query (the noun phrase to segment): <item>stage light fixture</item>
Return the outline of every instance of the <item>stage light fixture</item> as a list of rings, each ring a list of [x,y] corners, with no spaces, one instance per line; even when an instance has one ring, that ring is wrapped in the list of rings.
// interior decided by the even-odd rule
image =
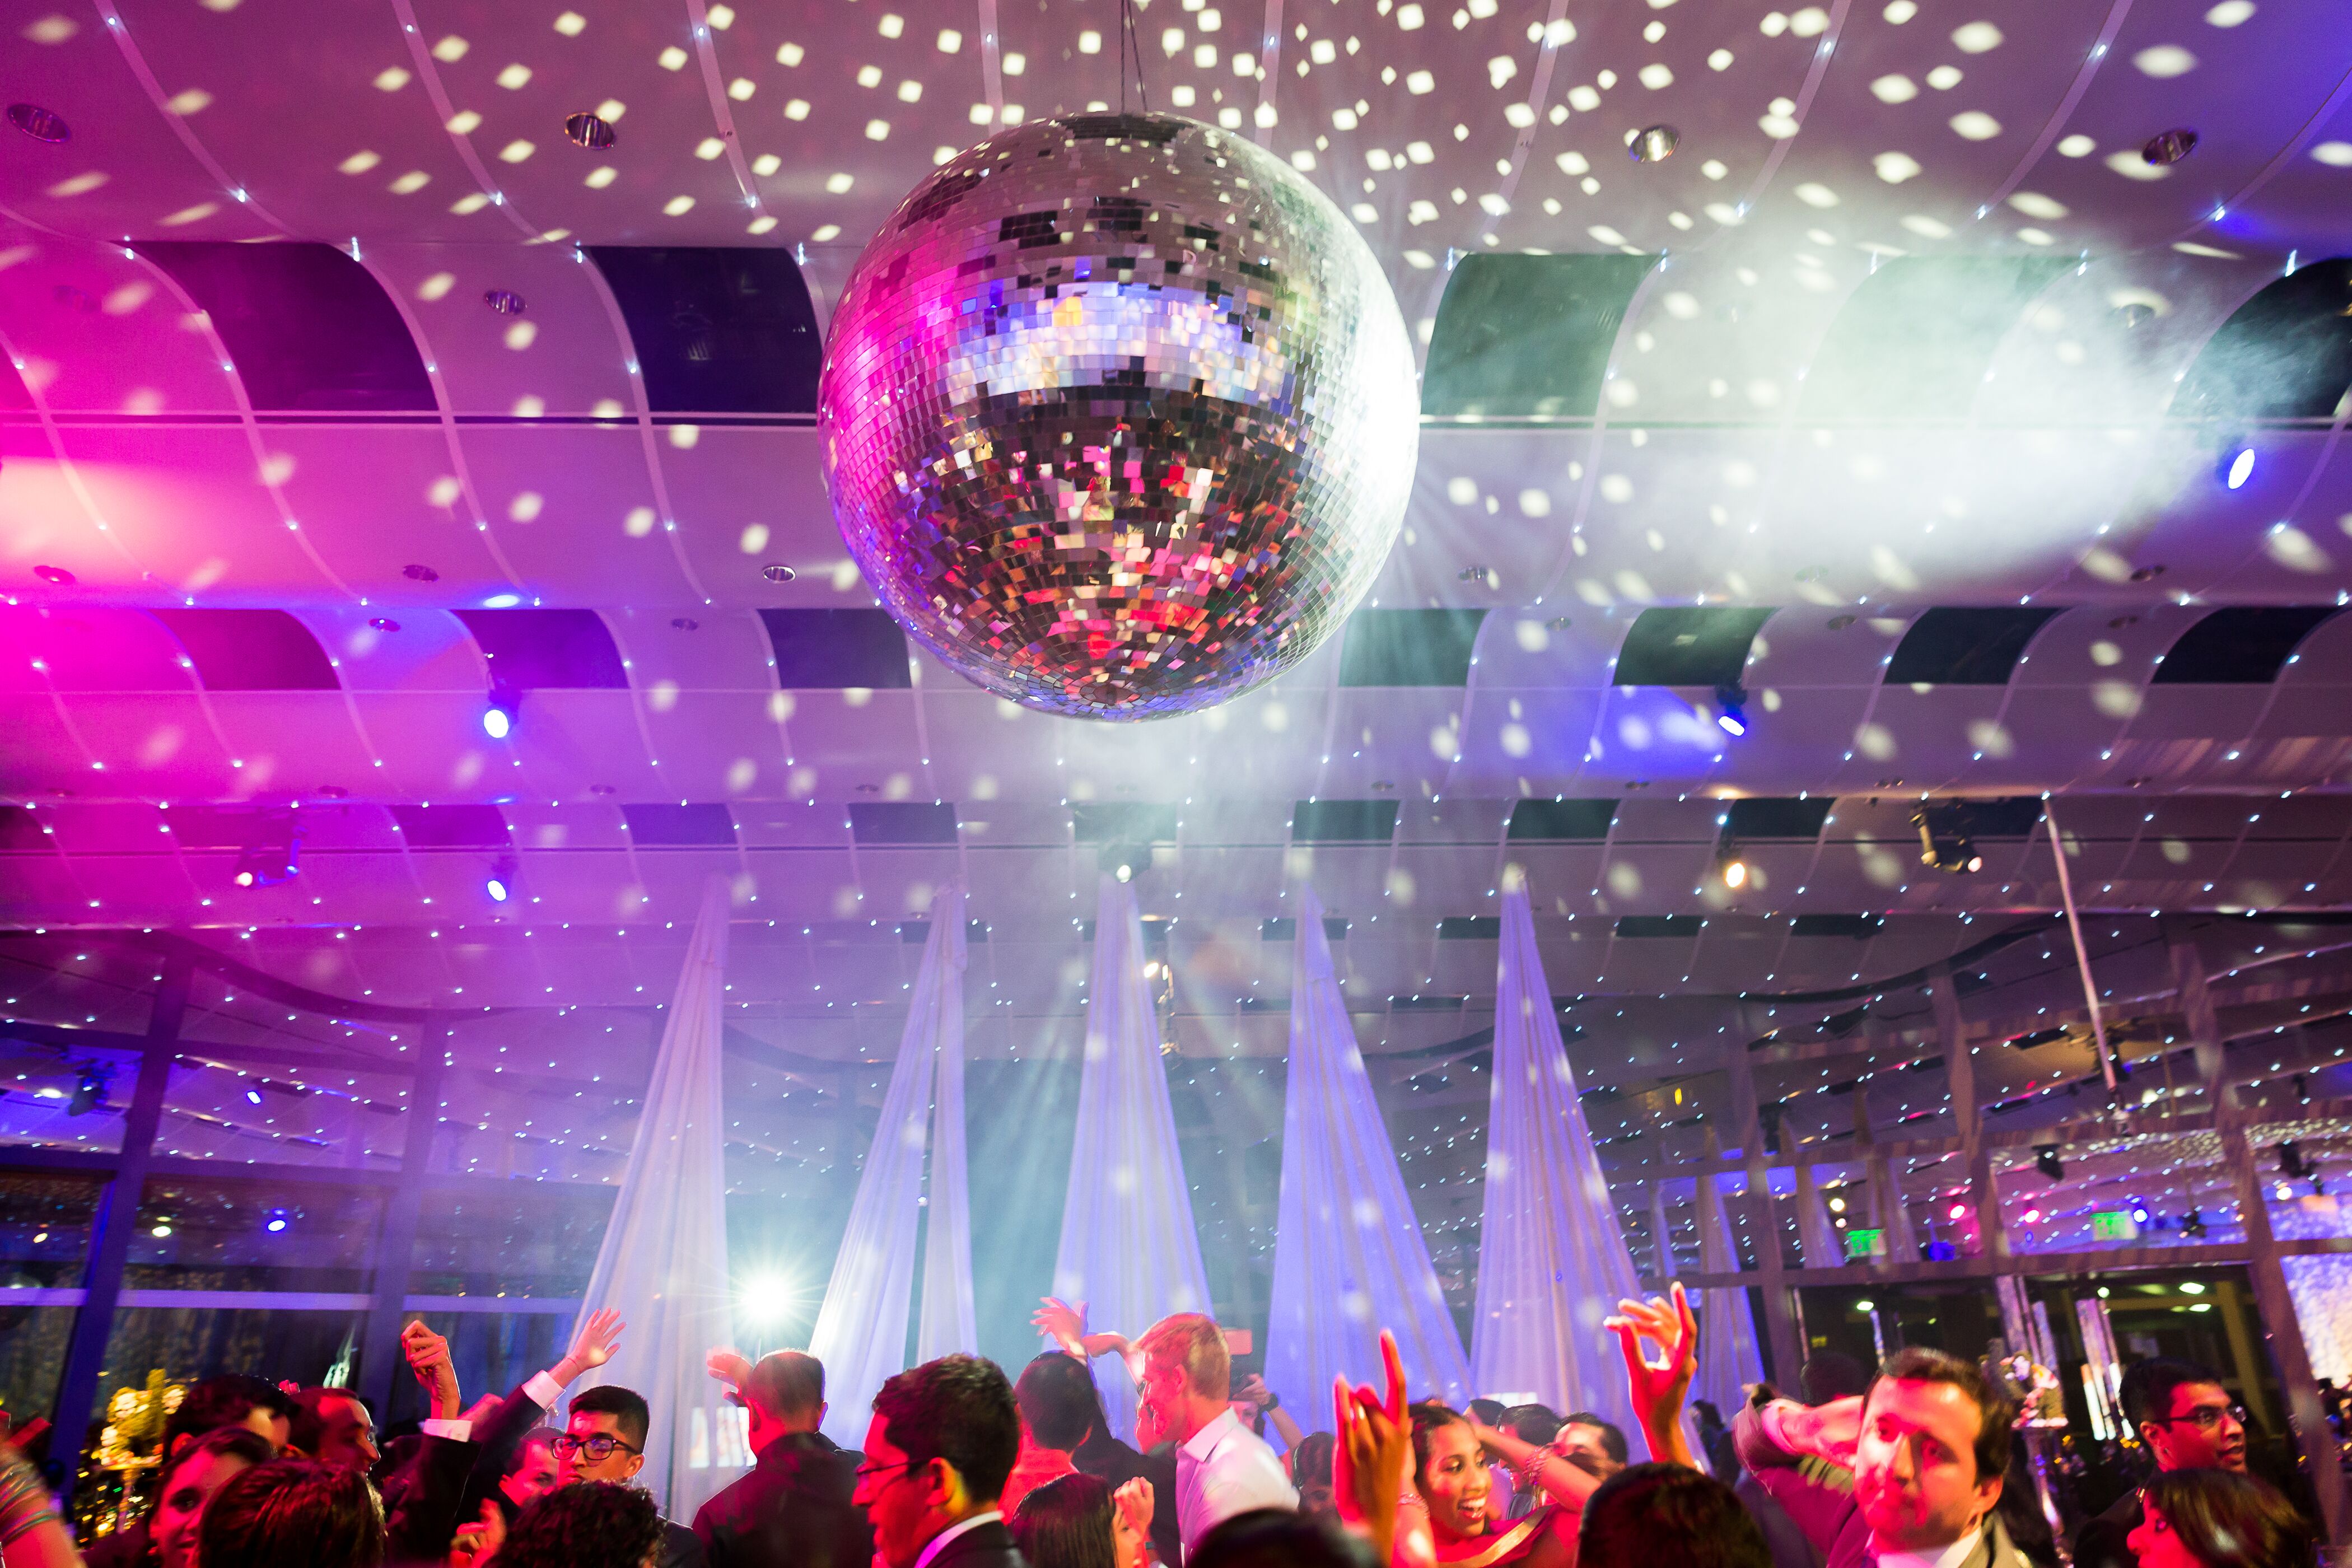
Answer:
[[[1845,1200],[1841,1196],[1831,1196],[1826,1203],[1831,1213],[1834,1215],[1843,1215],[1846,1209]]]
[[[1982,869],[1983,860],[1968,831],[1968,811],[1965,802],[1926,803],[1914,812],[1911,821],[1919,833],[1922,846],[1921,864],[1953,875],[1976,873]]]
[[[2234,491],[2243,487],[2249,479],[2255,466],[2256,455],[2252,447],[2241,447],[2233,451],[2227,459],[2222,475],[2226,488]]]
[[[1121,883],[1132,882],[1139,874],[1150,868],[1152,853],[1149,843],[1112,843],[1102,846],[1097,856],[1098,870],[1111,875]]]
[[[1734,891],[1741,890],[1748,883],[1750,869],[1743,856],[1733,846],[1727,842],[1718,854],[1718,869],[1725,886]]]
[[[2135,1200],[2132,1204],[2129,1211],[2131,1217],[2136,1225],[2146,1226],[2149,1223],[2151,1216],[2151,1210],[2145,1202]]]
[[[299,874],[299,850],[304,834],[300,825],[289,811],[265,819],[265,826],[272,831],[266,843],[250,844],[240,851],[233,874],[233,881],[241,889],[280,885]]]
[[[1875,1311],[1875,1302],[1870,1299],[1858,1299],[1853,1304],[1854,1310],[1860,1313],[1866,1314]]]
[[[2064,1178],[2064,1166],[2055,1144],[2036,1146],[2036,1167],[2053,1183]]]
[[[91,1063],[82,1068],[76,1087],[68,1101],[67,1111],[68,1116],[78,1116],[106,1109],[107,1091],[115,1069],[111,1064]]]
[[[2193,1206],[2182,1216],[2181,1226],[2184,1235],[2193,1238],[2200,1238],[2205,1236],[2208,1229],[2199,1208]],[[2200,1294],[2204,1289],[2200,1284],[2191,1290],[2189,1286],[2184,1284],[2183,1290]]]
[[[1744,710],[1748,696],[1744,689],[1736,682],[1717,685],[1714,692],[1717,710],[1716,721],[1718,727],[1732,737],[1744,737],[1748,731],[1749,724]]]
[[[258,1088],[249,1088],[245,1090],[245,1097],[249,1103],[259,1107],[263,1102],[263,1097]]]
[[[1956,1202],[1950,1205],[1948,1214],[1948,1218],[1954,1223],[1958,1223],[1965,1219],[1968,1210],[1966,1203]]]
[[[2307,1179],[2314,1173],[2295,1141],[2288,1141],[2278,1145],[2278,1164],[2282,1174],[2293,1179]]]
[[[517,868],[512,856],[505,856],[496,861],[486,878],[485,891],[491,901],[501,904],[509,901],[515,890]]]
[[[490,689],[481,721],[484,732],[493,740],[505,740],[512,731],[519,719],[520,693],[501,684],[494,684]]]
[[[289,1227],[289,1220],[287,1211],[281,1208],[276,1208],[269,1211],[265,1227],[267,1231],[272,1234],[282,1233]]]
[[[2029,1205],[2021,1214],[2021,1223],[2028,1226],[2038,1226],[2043,1217],[2041,1210],[2037,1207]]]

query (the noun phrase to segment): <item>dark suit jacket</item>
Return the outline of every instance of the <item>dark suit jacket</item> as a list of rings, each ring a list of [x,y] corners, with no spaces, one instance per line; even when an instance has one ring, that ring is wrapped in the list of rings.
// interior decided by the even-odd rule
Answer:
[[[932,1562],[929,1568],[1025,1568],[1024,1562],[1011,1533],[1003,1522],[992,1521],[976,1527],[953,1540]]]
[[[773,1440],[760,1455],[752,1470],[712,1497],[697,1514],[693,1528],[703,1547],[709,1568],[871,1568],[874,1548],[871,1530],[861,1510],[851,1502],[859,1455],[841,1449],[818,1434],[790,1434]]]
[[[2137,1489],[2127,1492],[2104,1512],[2085,1521],[2077,1530],[2073,1545],[2073,1558],[2078,1568],[2133,1568],[2135,1559],[2127,1544],[2127,1536],[2144,1521],[2144,1512]]]
[[[700,1540],[689,1528],[664,1519],[662,1522],[662,1537],[656,1559],[657,1568],[706,1568],[706,1554]]]
[[[1172,1446],[1145,1456],[1096,1426],[1070,1457],[1076,1470],[1108,1482],[1114,1489],[1133,1478],[1149,1479],[1154,1489],[1154,1510],[1150,1536],[1159,1561],[1171,1568],[1181,1561],[1181,1533],[1176,1507],[1176,1464]]]
[[[387,1479],[383,1488],[386,1516],[387,1561],[393,1563],[438,1563],[445,1561],[457,1523],[467,1479],[474,1469],[478,1445],[438,1436],[425,1436],[400,1469]]]

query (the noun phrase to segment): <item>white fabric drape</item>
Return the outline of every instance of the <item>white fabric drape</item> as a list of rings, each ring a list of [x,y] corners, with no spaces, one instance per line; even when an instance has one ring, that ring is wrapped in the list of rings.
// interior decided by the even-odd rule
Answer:
[[[1662,1287],[1673,1280],[1677,1272],[1671,1222],[1666,1205],[1663,1183],[1654,1182],[1651,1186],[1650,1220],[1654,1248],[1654,1266]]]
[[[854,1447],[865,1439],[873,1398],[885,1380],[906,1367],[909,1307],[928,1149],[931,1152],[930,1212],[919,1357],[977,1349],[970,1267],[962,1100],[963,975],[966,958],[963,892],[952,884],[936,894],[928,938],[896,1062],[809,1349],[826,1368],[828,1411],[822,1429],[836,1443]]]
[[[1471,1373],[1478,1394],[1529,1395],[1561,1412],[1583,1408],[1604,1414],[1628,1432],[1635,1429],[1620,1351],[1601,1325],[1619,1300],[1635,1294],[1636,1275],[1577,1093],[1538,956],[1525,884],[1514,877],[1504,889],[1490,1113]]]
[[[1749,1299],[1744,1287],[1709,1288],[1699,1292],[1700,1347],[1690,1394],[1713,1402],[1723,1412],[1734,1412],[1746,1402],[1742,1385],[1762,1381],[1762,1369]],[[1695,1180],[1702,1273],[1713,1274],[1737,1273],[1740,1267],[1729,1233],[1717,1176],[1704,1173]],[[1771,1245],[1777,1237],[1761,1237],[1762,1244]]]
[[[1295,1410],[1313,1412],[1328,1398],[1335,1373],[1367,1382],[1381,1364],[1380,1331],[1392,1330],[1414,1397],[1439,1397],[1458,1408],[1471,1394],[1466,1363],[1365,1066],[1332,961],[1319,902],[1311,889],[1302,890],[1296,925],[1282,1170],[1265,1377],[1269,1387]]]
[[[1801,1254],[1805,1267],[1811,1268],[1839,1268],[1844,1258],[1835,1226],[1831,1221],[1810,1165],[1796,1166],[1796,1204]]]
[[[619,1193],[583,1303],[583,1313],[604,1306],[618,1310],[627,1329],[615,1359],[583,1376],[574,1389],[606,1383],[622,1384],[644,1394],[654,1415],[639,1478],[669,1518],[691,1519],[703,1501],[749,1465],[740,1415],[704,1370],[707,1351],[731,1342],[730,1283],[725,1227],[721,1058],[730,899],[725,879],[710,878],[670,1007]]]
[[[1147,977],[1139,913],[1133,888],[1108,875],[1101,878],[1072,1163],[1055,1272],[1055,1294],[1068,1302],[1087,1301],[1090,1327],[1136,1335],[1170,1311],[1210,1311],[1212,1306],[1176,1135],[1155,1009]],[[1095,1363],[1096,1378],[1114,1436],[1131,1437],[1136,1400],[1133,1385],[1114,1356]]]

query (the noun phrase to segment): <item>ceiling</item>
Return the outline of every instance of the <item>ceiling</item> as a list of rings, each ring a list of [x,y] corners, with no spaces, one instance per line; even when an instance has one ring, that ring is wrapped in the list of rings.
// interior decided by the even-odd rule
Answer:
[[[960,877],[986,931],[982,1058],[1067,1051],[1104,852],[1128,858],[1174,964],[1177,1042],[1188,1057],[1278,1055],[1292,945],[1277,925],[1303,882],[1347,925],[1340,963],[1369,1051],[1400,1055],[1385,1100],[1454,1092],[1422,1071],[1466,1070],[1492,1018],[1496,890],[1514,866],[1528,878],[1580,1074],[1674,1124],[1675,1054],[1760,1037],[1784,1005],[1815,1026],[2006,932],[1968,1007],[1990,1038],[2081,1010],[2056,929],[2055,817],[2101,982],[2152,1016],[2171,1008],[2158,912],[2280,989],[2242,1004],[2339,1012],[2331,927],[2245,925],[2241,910],[2324,912],[2352,902],[2352,84],[2321,0],[1832,5],[1782,12],[1722,4],[1139,4],[1149,100],[1258,137],[1342,206],[1389,272],[1428,368],[1420,470],[1398,547],[1346,631],[1273,683],[1209,713],[1133,727],[1045,718],[971,689],[883,622],[832,525],[807,393],[824,321],[862,244],[930,166],[1003,124],[1120,102],[1112,3],[583,5],[399,0],[321,12],[284,0],[64,0],[11,10],[0,265],[0,922],[53,933],[5,944],[14,1017],[142,1029],[152,953],[67,932],[176,930],[258,973],[359,1005],[511,1009],[475,1050],[641,1065],[706,877],[735,888],[737,994],[751,1075],[887,1058],[931,890]],[[383,1053],[417,1037],[215,982],[201,1013],[222,1040]],[[1925,796],[2005,801],[1973,876],[1923,868],[1912,815]],[[719,374],[664,300],[729,267],[761,279],[761,314],[719,300]],[[1979,1097],[2032,1096],[2093,1070],[2079,1039],[2003,1052]],[[1880,1002],[1862,1067],[1793,1058],[1789,1095],[1917,1053],[1928,1023]],[[236,886],[240,853],[299,831],[299,874],[277,886]],[[1749,733],[1721,731],[1719,681],[1745,687]],[[509,736],[481,728],[493,687],[520,694]],[[1754,871],[1736,892],[1717,872],[1727,832]],[[609,151],[566,138],[583,110],[612,127]],[[2185,129],[2195,149],[2166,164],[2142,148]],[[783,1112],[761,1149],[816,1136]],[[1719,1063],[1687,1086],[1721,1105]]]

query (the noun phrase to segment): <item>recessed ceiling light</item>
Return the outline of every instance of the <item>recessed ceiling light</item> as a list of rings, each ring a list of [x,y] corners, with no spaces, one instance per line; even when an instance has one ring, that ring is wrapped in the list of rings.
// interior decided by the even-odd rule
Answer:
[[[47,564],[36,564],[33,569],[36,575],[47,582],[56,585],[73,585],[78,580],[75,574],[68,569]]]
[[[506,315],[519,315],[524,312],[525,304],[521,296],[514,291],[503,289],[491,289],[486,291],[483,297],[485,304],[496,312]]]
[[[404,566],[404,576],[410,580],[424,583],[431,583],[438,580],[439,573],[428,565],[412,563]]]
[[[2161,564],[2153,564],[2137,569],[2130,574],[2130,581],[2137,583],[2146,583],[2166,574],[2167,567]]]
[[[590,794],[601,796],[611,796],[616,793],[615,787],[608,784],[596,784],[590,786]]]
[[[670,624],[676,629],[686,631],[698,630],[699,622],[690,617],[679,616],[673,618]]]
[[[376,616],[370,619],[369,624],[373,628],[387,633],[399,631],[401,627],[400,623],[389,616]]]
[[[1828,618],[1826,625],[1828,629],[1834,631],[1843,630],[1855,624],[1858,617],[1851,614],[1843,614]]]
[[[579,146],[593,151],[609,151],[616,142],[616,131],[610,121],[593,112],[580,111],[567,117],[564,125],[566,136]]]
[[[1660,163],[1672,156],[1678,148],[1680,134],[1677,128],[1670,124],[1659,123],[1643,128],[1635,133],[1628,147],[1629,155],[1633,162],[1646,163]]]
[[[2142,147],[2142,158],[2150,166],[2166,166],[2178,163],[2191,154],[2197,148],[2200,139],[2198,132],[2190,128],[2170,128],[2149,139]]]
[[[68,124],[62,117],[45,108],[30,103],[19,102],[9,105],[6,114],[9,120],[20,132],[36,140],[53,144],[63,143],[70,139],[71,132]]]
[[[761,574],[764,579],[772,583],[782,584],[793,581],[797,574],[795,569],[785,563],[772,563],[763,567]]]
[[[2137,615],[2123,615],[2112,618],[2108,623],[2109,629],[2123,629],[2137,624],[2139,618]]]

